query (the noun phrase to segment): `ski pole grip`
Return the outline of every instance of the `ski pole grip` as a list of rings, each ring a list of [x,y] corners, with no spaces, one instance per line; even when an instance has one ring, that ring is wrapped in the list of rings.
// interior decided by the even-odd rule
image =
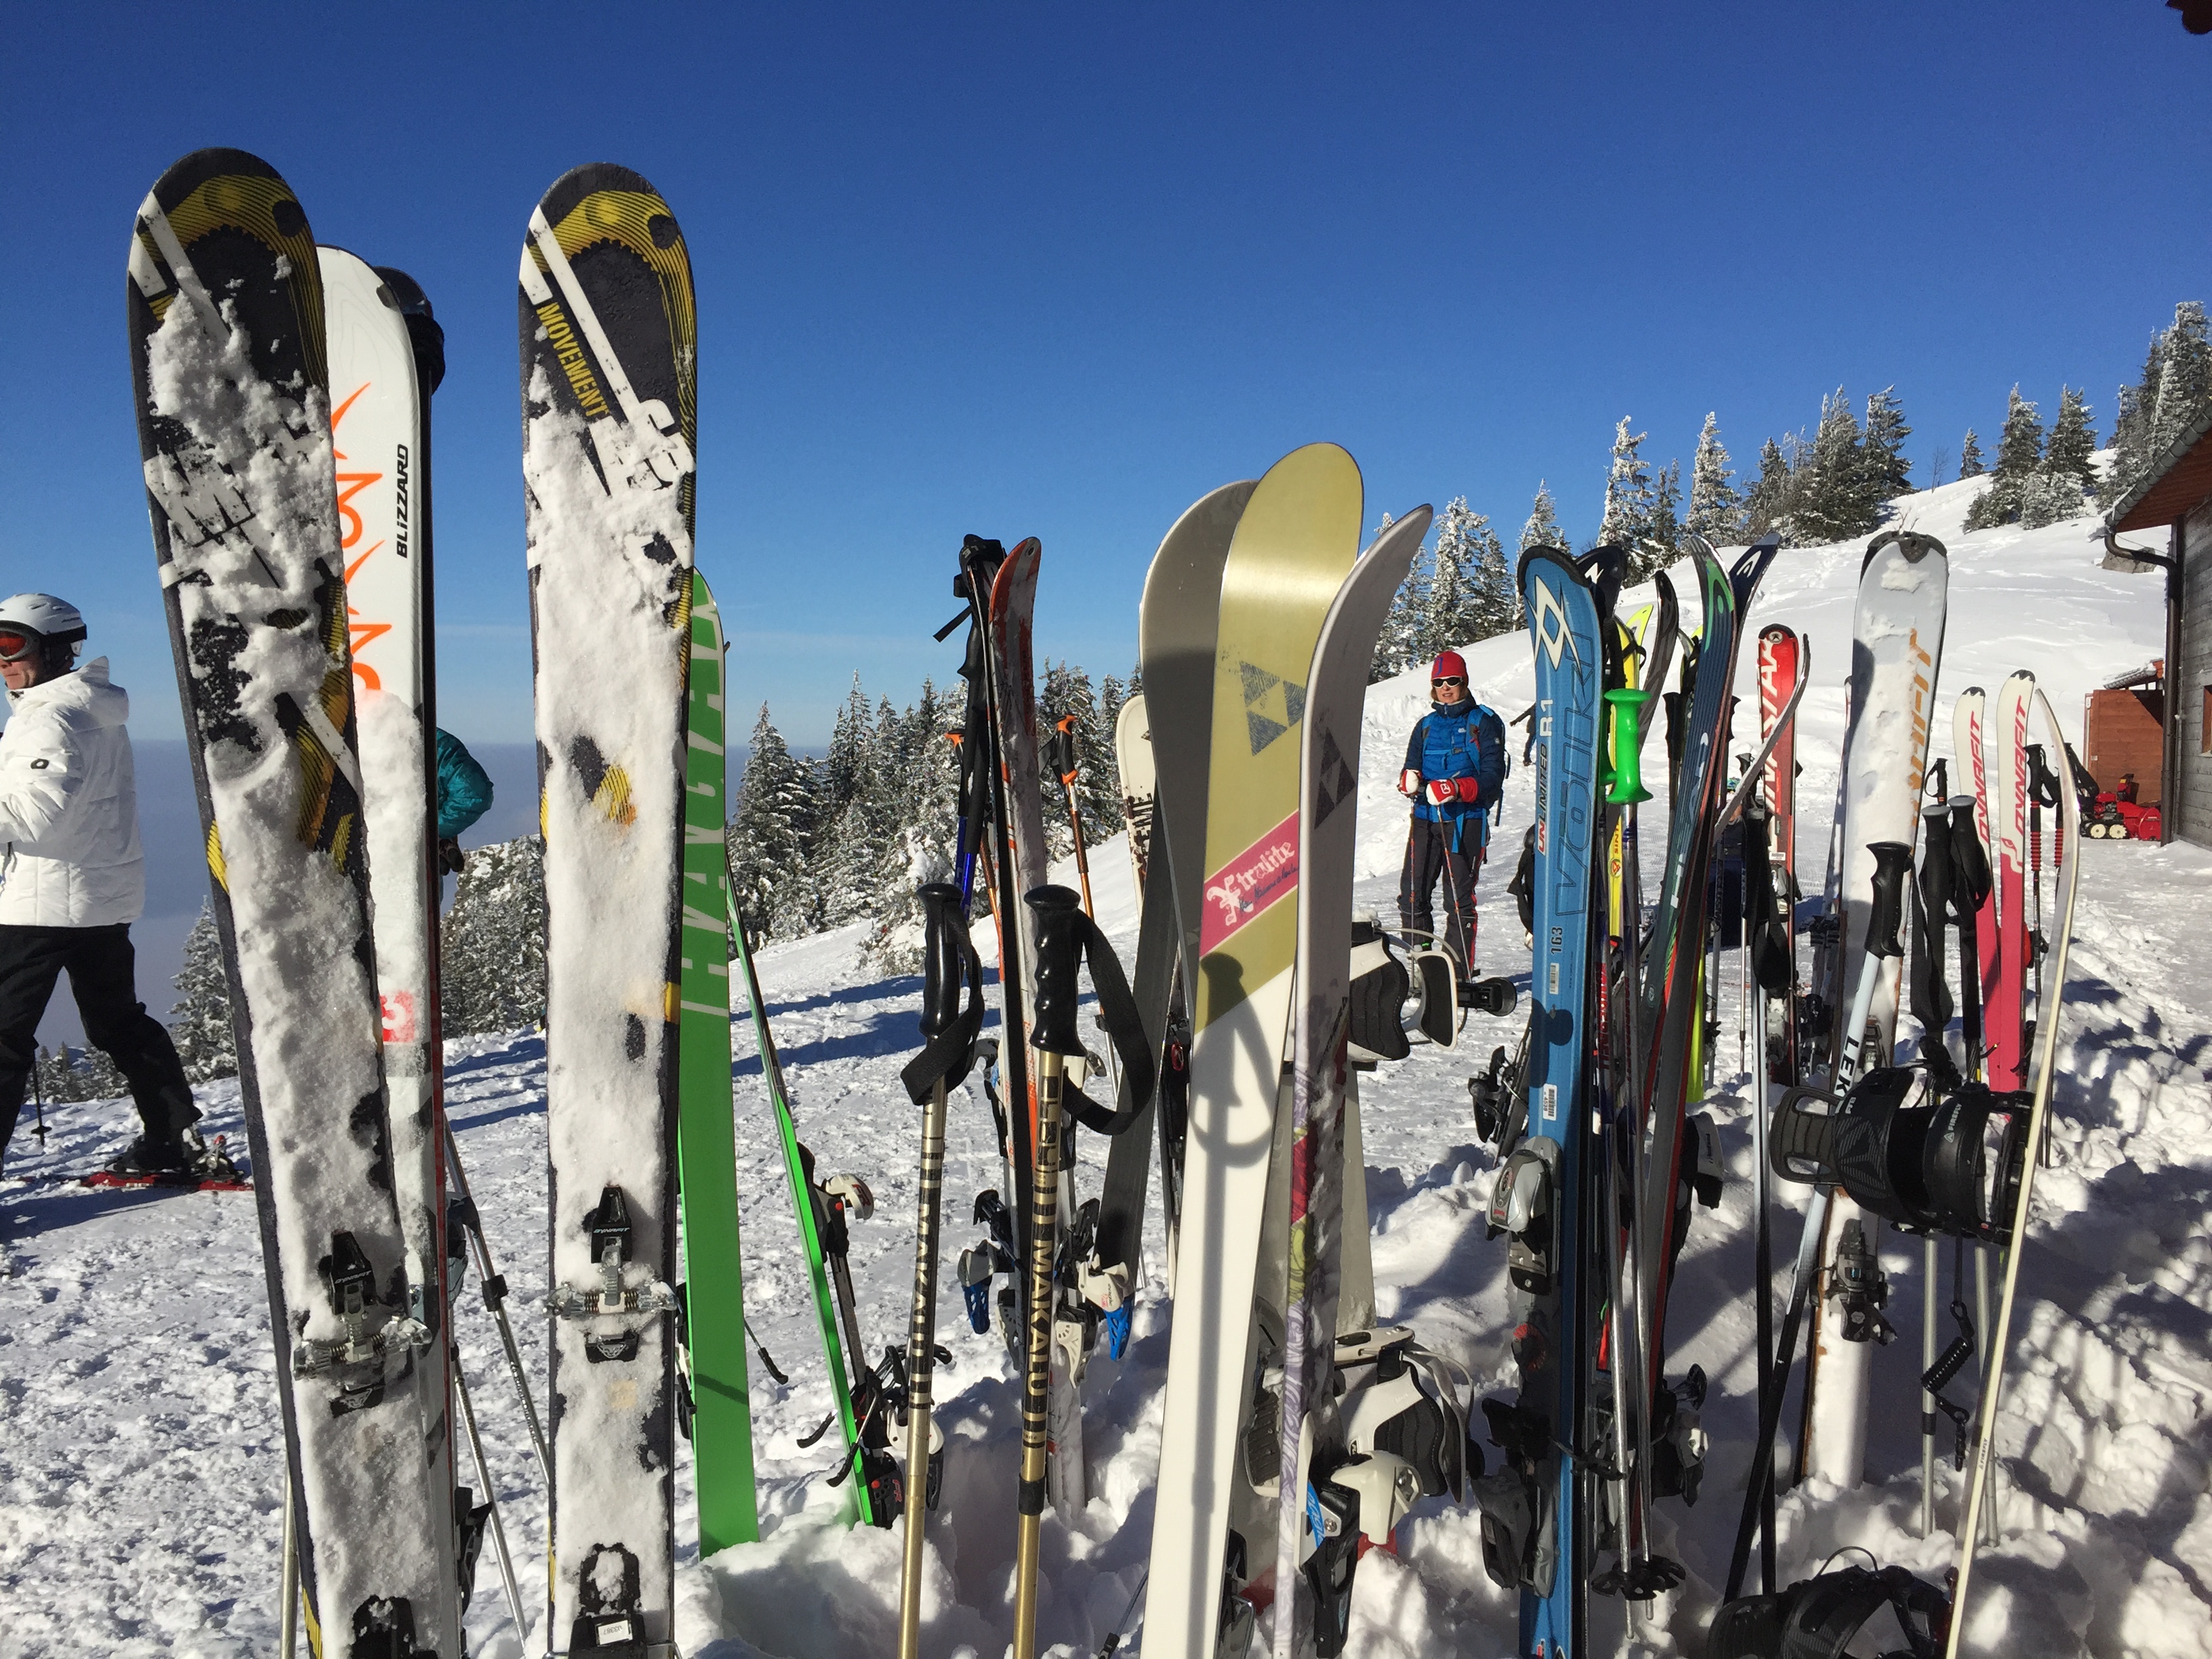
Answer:
[[[1940,802],[1923,809],[1924,839],[1920,875],[1920,896],[1929,926],[1940,931],[1946,924],[1954,902],[1957,877],[1949,825],[1948,802]]]
[[[1972,795],[1953,796],[1949,803],[1951,848],[1955,899],[1960,920],[1969,920],[1988,899],[1992,888],[1992,874],[1977,823],[1977,800]]]
[[[1637,804],[1651,799],[1650,792],[1644,787],[1640,775],[1640,728],[1644,708],[1653,699],[1654,692],[1642,688],[1615,688],[1606,690],[1602,697],[1612,711],[1611,752],[1613,764],[1606,779],[1608,805]]]
[[[958,1019],[964,967],[955,925],[960,902],[960,890],[951,883],[933,882],[917,890],[925,914],[923,1013],[921,1024],[924,1040],[933,1039],[952,1028]]]
[[[1869,843],[1868,850],[1875,860],[1867,948],[1871,956],[1896,958],[1903,954],[1900,935],[1903,920],[1903,881],[1911,865],[1911,848],[1904,842],[1885,842]]]
[[[1026,896],[1035,920],[1036,988],[1031,1046],[1042,1051],[1066,1055],[1084,1054],[1078,1027],[1080,898],[1072,889],[1049,884],[1031,890]]]

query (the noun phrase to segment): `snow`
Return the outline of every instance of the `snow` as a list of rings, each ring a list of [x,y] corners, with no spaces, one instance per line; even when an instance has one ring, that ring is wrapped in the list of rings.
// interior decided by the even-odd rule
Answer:
[[[2212,855],[2192,848],[2087,842],[2054,1109],[2054,1164],[2039,1181],[2001,1436],[2004,1543],[1978,1563],[1968,1652],[2136,1656],[2212,1654]],[[106,1194],[53,1183],[123,1143],[130,1111],[124,1104],[56,1114],[45,1152],[18,1133],[31,1183],[0,1185],[1,1595],[10,1610],[0,1652],[226,1656],[272,1651],[283,1470],[251,1197]],[[806,1276],[744,1013],[736,1095],[749,1321],[792,1382],[753,1373],[763,1541],[696,1560],[686,1455],[678,1462],[678,1639],[691,1659],[831,1659],[893,1648],[900,1534],[845,1531],[828,1447],[797,1445],[830,1409]],[[1510,1394],[1503,1248],[1482,1238],[1492,1160],[1474,1139],[1464,1081],[1516,1027],[1476,1017],[1450,1053],[1426,1048],[1360,1080],[1378,1310],[1472,1372],[1479,1395]],[[803,1139],[874,1188],[878,1213],[852,1235],[860,1325],[873,1350],[905,1340],[919,1122],[895,1075],[918,1045],[919,977],[878,980],[858,964],[859,927],[763,951],[760,965]],[[1950,611],[1932,747],[1948,754],[1954,693],[2033,667],[2078,745],[2082,694],[2161,649],[2161,584],[2099,571],[2087,521],[1961,535],[1971,483],[1905,498],[1905,520],[1950,548]],[[1733,1177],[1720,1209],[1695,1214],[1674,1297],[1668,1373],[1705,1366],[1712,1448],[1701,1503],[1659,1504],[1657,1542],[1692,1571],[1653,1650],[1695,1653],[1726,1565],[1753,1431],[1749,1127],[1730,1078],[1712,1109]],[[1084,1386],[1093,1499],[1073,1525],[1046,1519],[1041,1637],[1059,1659],[1089,1654],[1121,1624],[1148,1556],[1169,1328],[1154,1215],[1127,1358],[1095,1357]],[[1008,1636],[1019,1388],[998,1338],[971,1333],[949,1283],[939,1310],[938,1417],[949,1442],[944,1506],[931,1525],[923,1652],[996,1659]],[[544,1407],[545,1066],[542,1040],[526,1034],[448,1045],[450,1109]],[[1875,1356],[1867,1485],[1848,1492],[1816,1480],[1784,1494],[1782,1570],[1795,1577],[1849,1544],[1941,1582],[1954,1540],[1917,1538],[1919,1250],[1885,1250],[1900,1341]],[[1516,1601],[1484,1577],[1475,1511],[1431,1499],[1358,1571],[1352,1652],[1504,1656],[1512,1647]],[[1815,678],[1802,710],[1801,864],[1815,886],[1825,850],[1860,544],[1784,552],[1747,627],[1781,620],[1813,637]],[[471,1282],[455,1318],[533,1626],[542,1624],[544,1497],[492,1328]],[[1403,840],[1395,773],[1424,688],[1404,678],[1371,689],[1363,763],[1359,906],[1390,909]],[[961,1196],[1000,1179],[988,1112],[973,1085],[955,1097],[947,1137],[945,1261],[971,1241]],[[1530,698],[1523,635],[1468,651],[1475,690],[1510,720]],[[503,1659],[525,1652],[509,1620],[487,1547],[469,1621],[472,1653]],[[1127,961],[1136,922],[1125,850],[1092,850],[1102,920]],[[1525,973],[1525,951],[1497,870],[1485,884],[1484,969]],[[234,1085],[204,1089],[210,1130],[239,1137]],[[1501,848],[1529,821],[1529,773],[1510,781]],[[1733,957],[1727,962],[1721,1071],[1734,1069]],[[1959,1480],[1945,1466],[1938,1524],[1951,1525]],[[1085,1139],[1082,1190],[1095,1192],[1103,1156]],[[1778,1214],[1776,1252],[1786,1260],[1797,1229]]]

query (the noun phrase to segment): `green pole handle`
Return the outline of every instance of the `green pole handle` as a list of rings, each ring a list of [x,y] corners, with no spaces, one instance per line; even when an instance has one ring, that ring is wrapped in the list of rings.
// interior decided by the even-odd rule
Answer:
[[[1612,726],[1610,744],[1613,766],[1606,776],[1608,805],[1638,804],[1653,798],[1641,782],[1639,728],[1644,708],[1656,696],[1651,690],[1639,688],[1607,689],[1602,696],[1611,710]]]

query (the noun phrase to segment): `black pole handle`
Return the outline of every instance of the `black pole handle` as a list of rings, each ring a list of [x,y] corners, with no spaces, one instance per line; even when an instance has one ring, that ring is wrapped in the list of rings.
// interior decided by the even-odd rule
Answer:
[[[1055,775],[1065,783],[1072,781],[1078,770],[1073,736],[1068,720],[1055,723],[1052,734],[1046,740],[1048,757]]]
[[[1871,955],[1886,958],[1903,956],[1900,937],[1903,919],[1903,882],[1911,866],[1911,848],[1904,842],[1885,842],[1869,843],[1868,850],[1875,860],[1867,948]]]
[[[1078,975],[1081,942],[1077,924],[1082,920],[1079,895],[1064,886],[1047,885],[1032,890],[1025,897],[1035,916],[1036,965],[1035,1004],[1032,1012],[1031,1046],[1042,1051],[1065,1055],[1084,1054],[1078,1026],[1079,986]]]
[[[919,888],[917,896],[924,908],[924,989],[921,1031],[926,1041],[933,1039],[955,1026],[959,1016],[965,965],[955,929],[962,898],[958,890],[951,883],[933,882]]]
[[[1949,916],[1956,886],[1956,869],[1949,824],[1949,803],[1941,801],[1923,809],[1924,839],[1919,880],[1919,896],[1930,926],[1940,930]]]
[[[1978,830],[1977,800],[1971,795],[1954,796],[1949,803],[1954,882],[1954,919],[1962,922],[1970,920],[1988,899],[1994,878]]]

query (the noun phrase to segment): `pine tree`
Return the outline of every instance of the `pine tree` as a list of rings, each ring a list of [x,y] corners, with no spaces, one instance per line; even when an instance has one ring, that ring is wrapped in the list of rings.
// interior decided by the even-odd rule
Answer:
[[[2185,301],[2177,306],[2173,324],[2166,332],[2160,380],[2152,417],[2148,464],[2156,465],[2212,402],[2212,342],[2208,342],[2206,313],[2201,302]]]
[[[1475,576],[1474,640],[1486,639],[1515,631],[1524,626],[1522,605],[1513,569],[1509,563],[1502,541],[1486,520],[1480,536],[1480,550]]]
[[[1859,426],[1842,387],[1823,400],[1821,417],[1809,451],[1801,451],[1799,465],[1793,469],[1793,500],[1782,520],[1786,539],[1794,546],[1844,541],[1875,528],[1875,511],[1865,499],[1863,486],[1863,452]]]
[[[1094,845],[1117,832],[1121,825],[1118,775],[1110,735],[1103,726],[1087,671],[1064,662],[1048,665],[1039,697],[1039,738],[1045,753],[1043,787],[1048,839],[1054,857],[1065,856],[1072,848],[1067,821],[1065,789],[1058,772],[1050,765],[1048,746],[1061,718],[1070,718],[1079,771],[1078,805],[1086,845]]]
[[[1962,441],[1958,476],[1960,481],[1984,475],[1985,470],[1976,430],[1968,428]]]
[[[1370,684],[1401,672],[1419,659],[1425,638],[1425,620],[1429,612],[1431,557],[1425,547],[1418,550],[1379,633],[1369,676]],[[1387,512],[1375,532],[1377,537],[1395,520]]]
[[[1631,553],[1631,580],[1642,580],[1667,567],[1680,556],[1680,526],[1678,514],[1680,499],[1679,462],[1671,459],[1654,478],[1642,532]]]
[[[1731,479],[1729,454],[1718,436],[1717,412],[1709,412],[1700,434],[1693,459],[1688,512],[1684,528],[1717,547],[1732,543],[1740,532],[1743,502]]]
[[[2098,445],[2089,411],[2081,392],[2062,386],[2061,405],[2045,448],[2044,467],[2052,477],[2073,478],[2083,491],[2095,492],[2100,485],[2094,459]]]
[[[1759,473],[1744,502],[1744,533],[1753,540],[1783,528],[1794,495],[1790,464],[1781,445],[1771,437],[1763,442],[1759,453]],[[1785,533],[1784,544],[1790,544]]]
[[[2010,393],[2008,412],[2000,436],[1990,487],[1976,500],[1965,521],[1965,529],[1972,531],[2012,522],[2019,516],[2022,493],[2041,461],[2044,434],[2035,404],[2021,397],[2017,385]]]
[[[738,793],[737,811],[729,829],[733,893],[738,909],[757,938],[794,937],[813,930],[821,921],[819,897],[809,872],[810,835],[818,814],[817,793],[805,766],[790,754],[764,703],[751,734],[751,749]]]
[[[1871,395],[1866,401],[1864,429],[1860,449],[1859,491],[1861,515],[1869,532],[1879,525],[1891,501],[1911,492],[1911,465],[1903,453],[1904,441],[1911,433],[1893,386]]]
[[[535,836],[471,849],[453,902],[441,924],[441,1018],[446,1036],[512,1030],[543,1024],[545,1015],[545,915],[542,840]]]
[[[958,751],[945,735],[958,723],[958,704],[940,697],[926,680],[921,698],[909,714],[888,722],[902,732],[897,756],[903,763],[896,784],[902,811],[881,845],[865,952],[884,972],[904,973],[915,971],[921,963],[922,914],[916,894],[921,884],[953,877],[957,853]]]
[[[2035,529],[2081,514],[2087,508],[2080,478],[2074,472],[2056,471],[2047,462],[2039,466],[2026,482],[2020,493],[2020,521],[2024,529]]]
[[[1480,637],[1486,609],[1482,568],[1486,550],[1498,541],[1486,515],[1472,511],[1463,495],[1453,498],[1437,519],[1434,546],[1430,556],[1431,577],[1415,660],[1432,659],[1438,653],[1466,645]]]
[[[1638,452],[1648,434],[1630,434],[1630,417],[1623,416],[1617,425],[1606,487],[1603,514],[1597,535],[1598,544],[1618,545],[1633,551],[1642,544],[1649,525],[1651,507],[1651,477]]]
[[[1555,501],[1545,481],[1540,481],[1533,502],[1531,513],[1520,532],[1516,550],[1523,552],[1538,546],[1566,549],[1567,539],[1559,524]]]
[[[186,939],[182,968],[173,982],[180,1000],[172,1008],[168,1028],[190,1082],[199,1083],[236,1075],[235,1037],[228,998],[229,984],[217,929],[210,908],[205,905]]]

